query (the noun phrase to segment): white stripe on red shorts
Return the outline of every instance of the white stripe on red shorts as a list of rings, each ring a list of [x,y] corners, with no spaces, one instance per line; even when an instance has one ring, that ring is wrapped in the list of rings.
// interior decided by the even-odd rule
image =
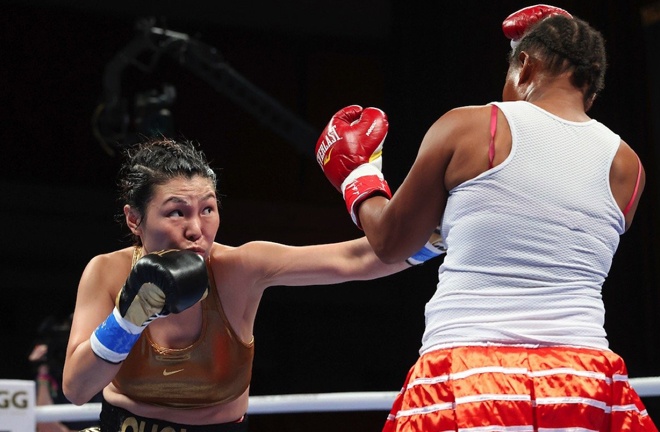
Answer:
[[[594,349],[570,347],[536,347],[490,345],[446,348],[424,353],[411,369],[403,387],[396,399],[382,432],[416,432],[437,431],[488,432],[495,431],[518,432],[571,432],[658,431],[637,394],[629,383],[624,361],[613,352]]]

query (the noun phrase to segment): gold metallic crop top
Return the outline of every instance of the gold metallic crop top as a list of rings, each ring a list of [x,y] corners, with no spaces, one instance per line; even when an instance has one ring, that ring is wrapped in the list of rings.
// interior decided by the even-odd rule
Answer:
[[[179,349],[171,349],[160,347],[151,340],[148,326],[144,331],[123,363],[113,382],[119,391],[135,401],[173,408],[198,408],[230,402],[244,393],[250,383],[254,350],[253,340],[248,344],[243,343],[231,327],[224,313],[216,287],[210,261],[206,261],[210,285],[209,294],[202,302],[202,331],[199,339],[187,348]]]

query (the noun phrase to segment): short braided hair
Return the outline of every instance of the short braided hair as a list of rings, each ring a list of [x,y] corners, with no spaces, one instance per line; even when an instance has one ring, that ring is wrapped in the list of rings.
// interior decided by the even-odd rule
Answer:
[[[603,90],[605,83],[605,73],[607,65],[605,43],[602,34],[584,21],[575,17],[570,18],[563,15],[556,15],[540,21],[532,26],[525,34],[518,45],[511,52],[510,61],[517,57],[521,51],[537,54],[544,63],[551,74],[558,75],[567,71],[572,71],[572,82],[574,86],[585,91],[585,102]]]

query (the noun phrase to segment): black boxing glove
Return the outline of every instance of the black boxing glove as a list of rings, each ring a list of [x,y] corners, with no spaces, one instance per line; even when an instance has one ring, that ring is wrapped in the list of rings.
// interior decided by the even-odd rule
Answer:
[[[124,285],[118,294],[115,307],[106,320],[97,327],[90,339],[92,349],[97,356],[111,363],[119,363],[125,359],[142,332],[151,321],[169,314],[182,312],[204,298],[208,292],[208,275],[203,257],[191,251],[170,250],[144,255],[133,267]]]

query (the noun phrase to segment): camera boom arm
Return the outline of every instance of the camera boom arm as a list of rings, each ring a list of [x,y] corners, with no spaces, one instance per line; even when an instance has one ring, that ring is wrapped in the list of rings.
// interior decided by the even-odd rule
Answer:
[[[121,74],[126,67],[132,65],[148,73],[155,68],[160,57],[164,54],[169,56],[208,84],[218,92],[223,94],[296,148],[303,155],[313,158],[313,148],[319,133],[307,123],[245,78],[222,59],[216,49],[185,34],[156,27],[149,21],[138,25],[139,34],[120,51],[113,58],[105,67],[103,78],[103,95],[102,112],[97,113],[97,117],[103,117],[107,132],[100,135],[125,136],[126,112],[125,102],[121,99]],[[138,61],[138,56],[146,52],[154,53],[148,65]],[[121,129],[111,134],[107,133],[108,129]]]

